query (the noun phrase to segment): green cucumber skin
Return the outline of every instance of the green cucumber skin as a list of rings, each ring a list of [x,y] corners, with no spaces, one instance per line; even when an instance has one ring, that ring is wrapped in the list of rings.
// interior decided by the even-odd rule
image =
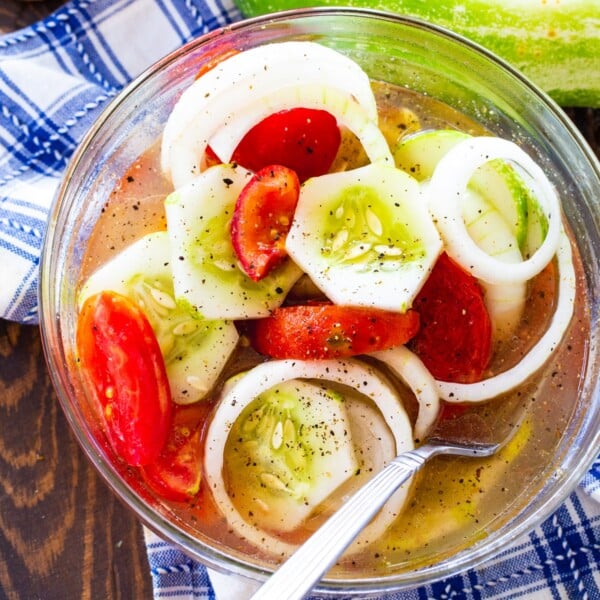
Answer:
[[[562,106],[600,108],[600,4],[596,0],[467,0],[345,0],[344,5],[353,7],[377,9],[419,18],[454,31],[485,47],[518,69]],[[241,12],[248,17],[295,8],[322,6],[340,6],[335,0],[236,0]]]

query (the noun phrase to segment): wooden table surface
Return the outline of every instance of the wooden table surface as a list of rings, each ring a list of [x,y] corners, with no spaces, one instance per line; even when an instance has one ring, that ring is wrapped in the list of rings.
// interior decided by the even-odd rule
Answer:
[[[152,598],[151,578],[139,521],[116,498],[96,473],[80,449],[64,417],[51,384],[42,352],[38,328],[30,326],[20,326],[0,319],[0,599],[47,600],[106,599],[143,600]],[[43,17],[63,4],[64,0],[30,1],[0,0],[0,33],[23,27]]]
[[[152,597],[151,580],[143,542],[141,524],[114,497],[83,455],[69,429],[51,385],[41,349],[39,333],[37,327],[17,325],[0,319],[0,599],[110,599],[141,600]],[[26,26],[62,4],[62,0],[27,2],[0,0],[0,33]],[[600,110],[567,110],[600,157]]]

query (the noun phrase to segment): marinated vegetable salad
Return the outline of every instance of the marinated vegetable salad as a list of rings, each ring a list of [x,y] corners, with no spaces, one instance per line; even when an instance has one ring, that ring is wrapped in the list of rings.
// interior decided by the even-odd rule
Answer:
[[[173,108],[160,141],[131,166],[109,200],[89,244],[79,297],[77,358],[102,429],[118,459],[137,470],[143,484],[182,515],[192,515],[196,528],[224,543],[277,560],[288,555],[347,496],[394,456],[424,442],[439,421],[475,413],[490,427],[496,418],[510,419],[516,405],[533,403],[548,384],[570,397],[578,382],[566,380],[570,368],[576,379],[580,331],[571,322],[583,310],[569,238],[563,226],[559,197],[542,169],[518,144],[492,136],[448,106],[399,88],[372,81],[355,61],[316,42],[303,41],[271,44],[243,51],[226,51],[221,60],[204,67]],[[536,427],[535,419],[526,419],[516,439],[499,458],[465,464],[458,458],[440,459],[396,494],[346,552],[352,565],[363,555],[383,566],[417,558],[432,541],[447,538],[448,549],[482,534],[479,529],[510,504],[507,471],[538,467],[524,449],[552,444],[568,416],[571,400]]]

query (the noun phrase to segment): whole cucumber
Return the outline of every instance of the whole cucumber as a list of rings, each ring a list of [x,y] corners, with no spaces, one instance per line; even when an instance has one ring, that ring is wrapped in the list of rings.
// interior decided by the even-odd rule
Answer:
[[[600,107],[600,0],[344,0],[347,6],[371,8],[416,17],[452,30],[480,44],[512,64],[563,106],[575,106]],[[236,0],[241,11],[248,17],[289,9],[313,6],[341,6],[337,0]]]

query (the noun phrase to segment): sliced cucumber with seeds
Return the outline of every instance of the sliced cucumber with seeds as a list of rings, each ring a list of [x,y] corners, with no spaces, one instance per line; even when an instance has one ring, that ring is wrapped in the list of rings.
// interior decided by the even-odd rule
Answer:
[[[414,447],[410,421],[395,388],[372,367],[357,360],[281,360],[261,364],[225,383],[215,413],[206,433],[204,466],[207,483],[228,525],[249,543],[280,558],[294,552],[295,544],[273,534],[295,530],[301,524],[310,529],[327,517],[355,489],[396,455]],[[348,549],[348,553],[357,552],[379,537],[399,514],[406,499],[409,485],[403,484]],[[228,472],[242,473],[244,478],[228,476]]]
[[[286,247],[289,254],[332,301],[338,304],[368,306],[402,312],[407,309],[426,278],[442,247],[441,239],[422,199],[418,181],[397,168],[377,163],[349,171],[330,174],[307,181],[302,188],[293,223],[286,241]]]
[[[544,235],[544,226],[542,221],[529,221],[529,214],[542,215],[538,202],[523,180],[507,162],[500,160],[493,160],[479,168],[473,176],[469,184],[470,188],[478,193],[495,206],[511,228],[522,253],[527,253],[532,234],[537,238]],[[420,132],[404,139],[394,150],[394,159],[398,167],[411,174],[420,181],[429,179],[440,159],[458,143],[470,137],[468,133],[447,129]]]
[[[472,178],[461,206],[463,218],[470,236],[481,249],[509,264],[521,262],[523,249],[527,247],[528,232],[540,227],[528,228],[528,206],[538,206],[515,171],[506,162],[495,160],[482,166]],[[394,156],[397,166],[413,175],[425,185],[432,175],[440,159],[458,143],[470,137],[467,133],[449,129],[422,132],[407,138],[395,149]],[[494,338],[498,340],[506,339],[513,333],[522,315],[526,297],[526,284],[522,282],[498,285],[482,283],[486,293],[485,301],[492,323]]]
[[[125,249],[91,275],[83,286],[78,299],[80,307],[89,296],[101,291],[108,290],[127,296],[141,308],[152,326],[161,348],[174,401],[181,404],[191,403],[202,399],[212,388],[238,342],[238,332],[231,321],[205,319],[188,302],[175,300],[170,262],[170,247],[167,232],[155,232],[147,235]]]
[[[225,474],[229,474],[229,483],[234,503],[241,514],[252,514],[252,519],[260,528],[275,531],[290,531],[295,529],[305,520],[315,507],[358,470],[358,465],[354,452],[348,419],[342,396],[331,389],[300,380],[282,383],[260,395],[241,412],[230,432],[224,455]]]
[[[257,283],[249,278],[240,267],[231,241],[230,224],[237,196],[253,174],[239,167],[221,164],[211,167],[188,184],[172,193],[165,202],[171,251],[175,293],[178,300],[189,302],[206,318],[219,319],[247,319],[265,316],[282,303],[287,293],[303,272],[291,261],[286,260]]]

